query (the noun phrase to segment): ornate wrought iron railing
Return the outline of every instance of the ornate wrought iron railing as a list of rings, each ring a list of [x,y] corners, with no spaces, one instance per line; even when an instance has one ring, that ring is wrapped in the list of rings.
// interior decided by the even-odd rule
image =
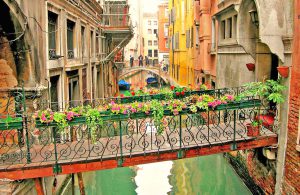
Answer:
[[[41,123],[37,120],[33,119],[32,115],[34,110],[43,108],[52,105],[39,100],[42,95],[36,96],[30,96],[25,94],[25,89],[13,92],[1,92],[2,96],[2,100],[6,99],[7,103],[2,108],[2,115],[0,123],[0,171],[24,167],[47,165],[53,165],[55,174],[60,172],[60,165],[66,163],[74,163],[110,159],[116,159],[121,165],[124,158],[129,158],[134,155],[145,155],[153,153],[158,155],[163,152],[174,151],[179,152],[190,148],[210,146],[218,144],[230,144],[234,150],[237,142],[250,140],[255,138],[247,133],[247,124],[254,120],[255,116],[263,110],[261,101],[256,99],[249,99],[239,102],[232,102],[228,104],[221,105],[213,109],[205,110],[200,110],[196,113],[192,113],[189,109],[185,109],[175,116],[169,109],[164,111],[163,127],[164,131],[158,134],[158,128],[154,123],[153,113],[135,113],[130,115],[102,113],[103,125],[98,124],[93,127],[87,125],[85,117],[76,117],[72,121],[68,122],[68,126],[60,130],[55,122],[49,123]],[[263,126],[260,131],[260,136],[275,136],[273,126]],[[88,103],[94,106],[111,101],[111,99],[106,99],[101,101],[88,101],[80,103]],[[218,90],[210,91],[211,93],[220,94],[232,92],[237,94],[237,90]],[[96,128],[93,134],[90,129]]]

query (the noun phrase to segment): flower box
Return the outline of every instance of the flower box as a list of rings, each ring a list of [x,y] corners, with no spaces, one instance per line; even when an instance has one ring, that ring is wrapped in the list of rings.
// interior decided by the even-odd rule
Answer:
[[[22,129],[23,127],[23,121],[21,117],[15,117],[17,118],[1,119],[0,122],[0,130],[4,130],[17,129]]]

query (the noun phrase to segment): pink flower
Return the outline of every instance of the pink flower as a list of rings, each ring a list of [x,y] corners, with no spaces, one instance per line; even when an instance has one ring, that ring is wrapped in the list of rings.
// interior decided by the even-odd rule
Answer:
[[[232,95],[226,95],[226,96],[229,101],[233,101],[234,100],[234,96]]]
[[[133,108],[130,109],[132,113],[138,112],[137,111],[137,110]]]
[[[174,111],[173,109],[173,114],[176,115],[180,114],[179,113],[177,109],[175,109]]]
[[[127,110],[125,110],[124,109],[123,114],[127,114]]]
[[[43,116],[42,118],[41,116],[42,121],[46,121],[47,120],[45,116]]]
[[[66,117],[67,119],[67,120],[71,121],[74,115],[73,112],[68,112]]]

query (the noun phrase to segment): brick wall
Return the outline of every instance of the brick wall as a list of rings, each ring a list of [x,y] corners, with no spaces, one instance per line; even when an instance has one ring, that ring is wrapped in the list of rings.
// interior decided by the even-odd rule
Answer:
[[[263,165],[258,159],[256,154],[255,153],[259,152],[254,150],[249,150],[247,156],[247,166],[249,173],[249,174],[255,183],[257,185],[263,190],[265,194],[274,194],[275,192],[275,177],[276,179],[275,172],[275,167],[271,166],[271,161],[268,161],[268,166]]]
[[[300,21],[297,16],[300,15],[300,1],[295,1],[295,11],[294,22],[295,24],[293,48],[293,55],[291,73],[290,93],[289,102],[288,129],[287,147],[286,150],[285,168],[284,179],[282,188],[283,194],[300,194],[300,152],[296,151],[296,147],[298,134],[299,115],[300,99],[300,43],[299,45],[300,37]]]

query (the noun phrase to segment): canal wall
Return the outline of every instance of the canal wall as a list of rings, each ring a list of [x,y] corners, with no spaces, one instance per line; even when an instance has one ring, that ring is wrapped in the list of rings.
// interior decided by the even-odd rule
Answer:
[[[241,178],[249,189],[253,194],[274,194],[275,192],[276,165],[276,160],[270,160],[264,157],[262,149],[257,149],[255,150],[239,151],[232,153],[227,153],[223,155],[231,165],[232,165],[236,172]]]

